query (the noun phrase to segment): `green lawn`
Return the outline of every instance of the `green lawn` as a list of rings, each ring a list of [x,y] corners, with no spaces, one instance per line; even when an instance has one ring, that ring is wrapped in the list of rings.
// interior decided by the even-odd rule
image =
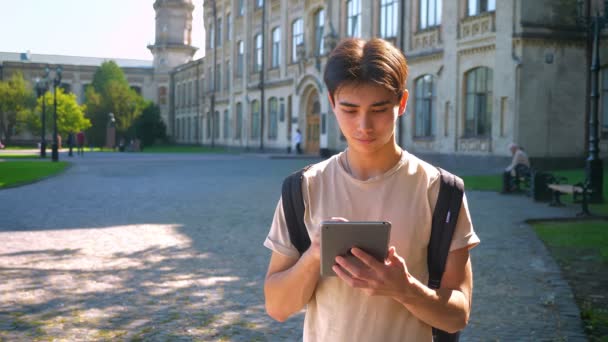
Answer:
[[[154,145],[149,147],[145,147],[143,150],[144,153],[234,153],[227,149],[219,147],[213,148],[206,146],[191,146],[169,145]]]
[[[34,149],[38,149],[40,148],[35,145],[30,145],[32,146],[5,146],[5,149],[8,150],[17,150]],[[46,149],[50,149],[50,145],[46,147],[48,148]]]
[[[545,244],[560,266],[562,273],[572,288],[583,319],[585,323],[585,329],[591,341],[608,341],[608,296],[605,295],[608,282],[608,221],[550,222],[532,224],[537,234]]]
[[[67,162],[52,162],[48,161],[14,161],[0,162],[0,189],[4,188],[28,183],[59,173],[65,169],[70,164]]]
[[[469,190],[496,191],[497,192],[501,191],[502,185],[502,175],[484,175],[482,176],[463,176],[462,178],[465,184],[465,189]]]
[[[35,159],[40,157],[39,154],[4,154],[0,153],[0,159]]]

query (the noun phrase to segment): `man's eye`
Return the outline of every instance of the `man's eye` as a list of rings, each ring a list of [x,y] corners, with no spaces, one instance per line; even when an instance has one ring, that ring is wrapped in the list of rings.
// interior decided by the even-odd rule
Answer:
[[[357,112],[356,110],[344,110],[344,113],[353,114]]]

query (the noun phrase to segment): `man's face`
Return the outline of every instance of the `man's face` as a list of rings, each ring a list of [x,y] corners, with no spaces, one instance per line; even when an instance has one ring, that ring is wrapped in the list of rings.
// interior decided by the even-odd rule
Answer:
[[[364,84],[352,85],[348,84],[340,87],[335,93],[332,107],[342,132],[347,140],[349,148],[359,152],[368,153],[375,152],[390,143],[394,143],[395,122],[398,116],[404,112],[408,94],[406,90],[402,99],[398,99],[393,92],[374,84]]]

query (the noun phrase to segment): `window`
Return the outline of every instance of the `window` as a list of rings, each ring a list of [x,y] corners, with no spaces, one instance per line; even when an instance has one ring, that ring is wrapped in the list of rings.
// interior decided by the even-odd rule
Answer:
[[[603,69],[602,72],[602,113],[600,119],[601,124],[600,129],[601,137],[604,138],[608,137],[608,69]]]
[[[245,0],[239,0],[239,4],[238,11],[239,16],[243,16],[245,12]]]
[[[216,33],[217,33],[216,37],[217,47],[221,47],[222,43],[223,36],[222,35],[222,18],[218,18],[217,20],[217,24]]]
[[[353,37],[361,37],[361,4],[360,0],[347,0],[347,35]]]
[[[230,121],[228,109],[225,109],[224,111],[223,130],[223,138],[228,140],[229,136]]]
[[[274,97],[268,100],[269,107],[269,111],[268,134],[268,138],[271,140],[276,140],[278,133],[278,103],[277,98]]]
[[[236,71],[237,77],[241,77],[243,73],[244,63],[244,42],[239,40],[238,45],[237,60]]]
[[[215,139],[219,139],[220,131],[220,116],[219,111],[215,111],[213,119],[213,131],[214,137]]]
[[[159,100],[159,104],[161,105],[165,105],[166,103],[167,88],[164,86],[162,86],[158,88]]]
[[[398,17],[398,0],[381,0],[380,21],[380,36],[384,38],[397,37]]]
[[[259,138],[260,134],[260,105],[258,100],[254,100],[251,105],[251,126],[250,137],[251,139],[255,139]]]
[[[206,131],[207,138],[210,138],[211,136],[211,113],[209,112],[207,112],[206,118],[207,116]]]
[[[190,121],[191,121],[190,117],[188,117],[186,123],[186,139],[188,143],[191,139],[191,128]]]
[[[469,71],[466,75],[465,132],[465,136],[489,136],[491,127],[492,97],[493,73],[491,69],[485,67],[481,67]]]
[[[433,77],[430,75],[424,75],[416,80],[415,85],[415,136],[420,137],[427,137],[432,136],[434,132],[435,104],[435,83]]]
[[[442,9],[442,0],[420,0],[419,17],[419,28],[424,29],[440,25],[441,21]]]
[[[208,79],[208,91],[212,91],[213,89],[213,79],[212,68],[210,67],[209,66],[207,75]]]
[[[230,85],[230,79],[231,63],[232,62],[228,61],[226,63],[225,76],[224,87],[227,91],[229,89]]]
[[[261,70],[262,68],[262,38],[261,34],[257,34],[254,39],[255,44],[254,49],[254,71],[256,72]]]
[[[277,68],[279,67],[280,59],[280,50],[281,32],[280,27],[277,27],[272,30],[272,56],[271,67],[273,68]]]
[[[468,0],[468,12],[467,12],[469,16],[473,16],[478,15],[485,12],[495,11],[496,7],[496,1],[494,0]]]
[[[231,36],[232,26],[232,19],[230,14],[227,14],[226,17],[226,35],[225,39],[228,40],[230,40]]]
[[[219,63],[216,67],[216,74],[214,78],[215,78],[215,86],[214,90],[219,91],[221,91],[221,80],[222,82],[221,72],[222,70],[220,65]]]
[[[294,63],[298,61],[297,50],[297,46],[304,43],[303,24],[303,20],[300,18],[293,21],[292,26],[292,62],[295,62]]]
[[[264,0],[255,0],[256,7],[258,8],[262,8],[264,5]]]
[[[214,42],[215,36],[214,29],[212,25],[210,25],[208,31],[208,45],[210,49],[213,49],[214,47]]]
[[[234,138],[237,139],[241,139],[242,135],[242,125],[243,119],[242,104],[243,103],[239,102],[236,105],[236,114],[235,133]]]
[[[315,42],[314,51],[317,56],[324,54],[324,47],[323,28],[325,24],[324,14],[324,10],[320,9],[315,13],[314,18],[314,24]]]

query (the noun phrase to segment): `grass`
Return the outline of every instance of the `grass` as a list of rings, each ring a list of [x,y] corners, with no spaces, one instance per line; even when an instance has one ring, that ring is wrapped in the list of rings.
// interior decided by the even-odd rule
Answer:
[[[502,175],[484,175],[482,176],[463,176],[462,178],[465,184],[466,191],[467,190],[495,191],[497,192],[501,191],[502,183]]]
[[[70,164],[67,162],[63,162],[23,161],[11,161],[9,162],[0,162],[0,189],[29,183],[61,172]]]
[[[40,157],[38,154],[4,154],[0,153],[0,159],[36,159]]]
[[[605,286],[608,282],[608,221],[601,221],[558,222],[534,223],[533,227],[537,234],[545,244],[560,266],[562,273],[572,288],[585,325],[585,329],[590,341],[608,341],[608,297],[605,291]]]

